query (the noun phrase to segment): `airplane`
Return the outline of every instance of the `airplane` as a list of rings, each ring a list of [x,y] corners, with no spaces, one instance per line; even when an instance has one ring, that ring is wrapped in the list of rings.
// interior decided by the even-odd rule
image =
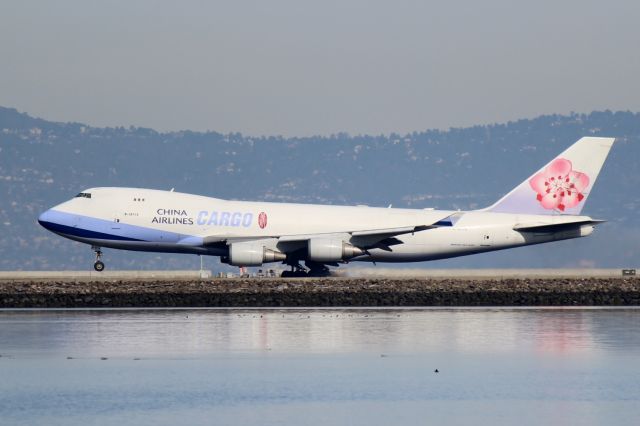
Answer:
[[[272,262],[280,262],[291,267],[282,273],[282,277],[329,276],[329,267],[350,262],[416,262],[447,258],[588,236],[601,221],[580,214],[615,139],[599,137],[583,137],[492,205],[482,209],[469,211],[391,208],[238,201],[226,200],[170,191],[136,188],[102,187],[86,189],[71,199],[43,212],[37,220],[46,229],[64,237],[90,245],[96,256],[94,270],[103,272],[102,248],[220,256],[222,262],[239,267],[257,266]]]

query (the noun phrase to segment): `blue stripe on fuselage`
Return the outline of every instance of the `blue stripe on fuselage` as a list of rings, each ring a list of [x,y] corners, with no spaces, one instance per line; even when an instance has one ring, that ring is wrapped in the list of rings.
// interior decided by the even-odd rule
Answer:
[[[112,234],[93,231],[76,227],[58,224],[56,223],[44,221],[38,221],[42,226],[51,231],[60,234],[77,237],[91,239],[111,240],[126,241],[145,241],[141,240]]]
[[[80,215],[53,210],[49,210],[40,215],[38,221],[42,226],[51,231],[68,236],[81,238],[107,240],[175,243],[186,237],[185,235],[156,229],[116,222]]]

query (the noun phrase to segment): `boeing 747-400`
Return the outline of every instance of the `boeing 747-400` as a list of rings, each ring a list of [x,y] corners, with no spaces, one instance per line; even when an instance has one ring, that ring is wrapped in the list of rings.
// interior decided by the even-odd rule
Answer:
[[[468,211],[387,208],[235,201],[161,190],[108,187],[85,189],[73,198],[42,213],[38,220],[43,227],[64,237],[90,245],[96,254],[95,271],[102,271],[105,266],[101,259],[103,247],[116,249],[220,256],[223,262],[237,266],[257,266],[271,262],[281,262],[291,267],[282,276],[315,276],[328,274],[328,267],[354,261],[377,262],[413,262],[447,258],[587,236],[600,221],[580,214],[613,143],[613,138],[583,137],[491,206],[483,209]]]

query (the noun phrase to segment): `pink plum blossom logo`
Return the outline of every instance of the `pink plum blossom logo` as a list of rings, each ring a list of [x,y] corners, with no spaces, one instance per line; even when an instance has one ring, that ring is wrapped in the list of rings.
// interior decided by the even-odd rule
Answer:
[[[261,229],[264,229],[267,225],[267,216],[265,212],[261,212],[259,215],[258,220],[258,224]]]
[[[545,209],[556,209],[560,211],[574,207],[580,203],[585,197],[583,191],[589,186],[589,177],[584,173],[573,170],[571,161],[562,158],[558,158],[553,161],[542,171],[538,173],[529,180],[530,185],[537,194],[537,199]]]

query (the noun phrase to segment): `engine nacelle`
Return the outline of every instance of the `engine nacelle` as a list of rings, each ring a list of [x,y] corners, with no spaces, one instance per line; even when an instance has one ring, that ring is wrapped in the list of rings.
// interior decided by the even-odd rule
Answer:
[[[345,260],[364,254],[363,250],[348,243],[341,240],[333,239],[314,238],[309,240],[308,245],[308,251],[307,256],[309,260],[317,262],[333,262]]]
[[[259,266],[264,263],[282,261],[286,259],[286,254],[266,248],[266,247],[260,244],[252,243],[233,243],[229,245],[229,255],[227,259],[223,259],[229,264],[235,266]]]

